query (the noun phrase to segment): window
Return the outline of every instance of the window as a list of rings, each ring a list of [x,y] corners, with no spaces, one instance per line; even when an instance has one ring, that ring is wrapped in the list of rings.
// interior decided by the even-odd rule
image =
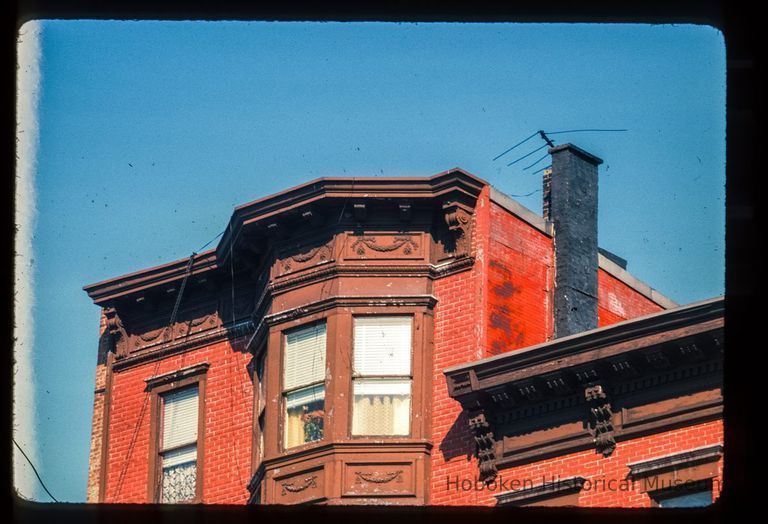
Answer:
[[[355,317],[354,322],[354,349],[352,435],[410,435],[411,377],[412,317],[395,316],[389,317]]]
[[[285,449],[323,439],[326,353],[326,323],[318,323],[285,333],[283,394],[285,407],[284,444]]]
[[[161,431],[159,448],[161,475],[159,501],[165,503],[177,503],[194,501],[197,493],[197,450],[199,403],[198,385],[172,391],[161,395],[162,410],[160,427]]]
[[[707,479],[703,481],[692,482],[687,485],[682,483],[680,486],[653,494],[652,497],[659,507],[668,508],[681,508],[702,507],[712,505],[712,492],[711,479]]]

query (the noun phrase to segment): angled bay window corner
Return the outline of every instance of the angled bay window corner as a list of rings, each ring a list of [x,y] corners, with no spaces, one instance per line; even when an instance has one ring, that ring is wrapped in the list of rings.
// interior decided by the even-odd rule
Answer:
[[[284,364],[283,385],[284,419],[283,423],[284,431],[283,446],[285,450],[304,444],[322,440],[324,435],[326,354],[326,322],[319,322],[284,333]]]

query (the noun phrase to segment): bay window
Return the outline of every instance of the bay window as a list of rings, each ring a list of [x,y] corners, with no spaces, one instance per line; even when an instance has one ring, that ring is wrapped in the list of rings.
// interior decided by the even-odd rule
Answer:
[[[322,322],[296,329],[285,333],[284,354],[283,396],[284,408],[284,449],[323,439],[325,388],[326,348],[326,324]]]
[[[389,436],[406,436],[410,434],[410,419],[412,376],[412,329],[413,319],[409,316],[366,316],[354,318],[353,377],[352,435]]]

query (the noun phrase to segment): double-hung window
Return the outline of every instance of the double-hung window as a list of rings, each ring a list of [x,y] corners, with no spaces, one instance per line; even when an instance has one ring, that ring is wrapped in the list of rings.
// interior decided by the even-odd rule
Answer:
[[[160,502],[167,503],[189,502],[195,500],[197,489],[197,451],[199,404],[199,387],[195,385],[166,393],[161,395],[162,414],[161,425],[160,454],[161,470]]]
[[[410,434],[410,420],[412,373],[412,331],[413,319],[409,316],[366,316],[354,318],[353,400],[352,435],[393,436]]]
[[[291,448],[302,444],[323,439],[326,360],[326,324],[321,322],[293,330],[285,333],[284,348],[284,369],[283,386],[284,416],[284,448]]]

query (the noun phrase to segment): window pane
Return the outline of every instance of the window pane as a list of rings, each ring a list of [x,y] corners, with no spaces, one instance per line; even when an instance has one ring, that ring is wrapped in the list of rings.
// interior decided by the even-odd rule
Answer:
[[[712,494],[710,490],[701,491],[692,493],[681,490],[681,494],[675,496],[659,499],[659,507],[672,508],[701,507],[712,505]]]
[[[319,323],[286,333],[285,338],[284,369],[284,389],[290,389],[317,382],[323,381],[325,377],[326,353],[326,323]]]
[[[409,375],[411,371],[412,317],[356,317],[354,323],[354,372],[359,375]]]
[[[195,445],[164,453],[162,457],[162,486],[161,501],[165,503],[174,503],[185,502],[194,500],[196,493],[196,477],[197,465],[196,461],[197,455]]]
[[[352,434],[357,435],[408,435],[410,431],[410,411],[411,379],[354,379],[354,399],[352,425]]]
[[[324,386],[320,385],[289,393],[285,395],[286,412],[285,421],[285,447],[288,448],[322,439],[323,435],[324,411]]]
[[[186,444],[193,443],[197,440],[198,420],[198,386],[171,392],[162,396],[163,406],[163,421],[162,450],[173,448]]]

